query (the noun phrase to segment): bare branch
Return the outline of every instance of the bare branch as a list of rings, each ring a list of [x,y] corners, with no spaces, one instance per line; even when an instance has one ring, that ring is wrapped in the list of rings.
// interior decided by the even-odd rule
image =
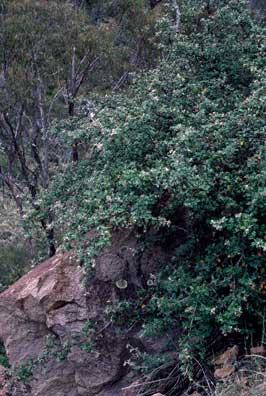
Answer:
[[[49,106],[48,113],[47,118],[48,116],[48,122],[50,125],[51,117],[51,112],[54,104],[59,95],[65,90],[65,87],[61,87],[56,93],[52,99]]]
[[[127,78],[129,74],[129,73],[127,70],[116,83],[113,88],[113,91],[116,91],[123,85]]]
[[[23,211],[22,200],[19,193],[18,194],[17,189],[22,195],[23,191],[20,187],[14,180],[10,175],[5,175],[0,166],[0,177],[8,188],[15,202],[21,216],[23,213]]]
[[[32,53],[32,61],[35,74],[36,82],[36,94],[37,104],[40,116],[41,127],[44,139],[43,150],[44,148],[44,157],[42,169],[42,183],[44,188],[47,188],[49,181],[49,146],[47,130],[46,114],[45,113],[43,93],[43,84],[42,80],[37,63],[37,57],[34,51]]]
[[[179,6],[177,2],[177,0],[172,0],[174,9],[175,9],[175,24],[174,26],[177,33],[179,32],[180,28],[180,24],[181,14]]]
[[[89,64],[88,64],[79,77],[78,75],[77,78],[75,86],[74,97],[76,96],[79,90],[79,89],[88,73],[92,71],[95,67],[100,58],[101,57],[97,57]]]

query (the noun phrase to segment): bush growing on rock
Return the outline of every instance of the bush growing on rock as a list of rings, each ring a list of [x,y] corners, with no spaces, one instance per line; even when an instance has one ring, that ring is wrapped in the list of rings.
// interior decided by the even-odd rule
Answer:
[[[185,363],[191,360],[193,352],[206,353],[208,340],[217,333],[225,335],[238,333],[245,334],[255,332],[265,323],[266,259],[266,203],[265,98],[266,94],[265,49],[265,25],[254,20],[245,1],[229,0],[210,7],[208,2],[183,2],[180,8],[182,17],[178,33],[170,16],[160,20],[158,34],[162,56],[158,67],[142,75],[126,93],[97,100],[92,119],[80,118],[71,123],[60,124],[53,130],[70,141],[78,136],[87,148],[87,158],[71,167],[54,179],[53,186],[42,201],[42,215],[53,204],[57,227],[68,228],[66,242],[83,238],[89,230],[98,227],[100,237],[93,249],[85,249],[83,259],[91,264],[96,250],[106,244],[113,228],[135,228],[143,239],[150,229],[157,229],[162,244],[179,239],[175,253],[167,268],[163,269],[142,313],[146,333],[183,326],[180,357]],[[180,226],[179,215],[182,207],[185,214],[185,225]]]

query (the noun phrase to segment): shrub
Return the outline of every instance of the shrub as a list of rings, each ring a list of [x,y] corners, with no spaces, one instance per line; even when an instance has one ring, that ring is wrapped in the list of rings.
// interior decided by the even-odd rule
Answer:
[[[1,274],[0,281],[0,292],[2,291],[11,284],[21,277],[30,267],[30,256],[27,250],[26,246],[18,244],[7,242],[6,244],[0,243],[0,270]]]
[[[8,359],[6,355],[5,349],[3,344],[0,340],[0,365],[5,366],[3,367],[8,367],[9,363],[8,365]]]
[[[158,35],[161,41],[162,60],[157,67],[139,78],[130,90],[125,93],[98,100],[92,120],[81,118],[55,127],[54,132],[66,137],[69,142],[75,138],[75,130],[88,148],[87,159],[74,166],[70,166],[64,174],[55,178],[52,188],[42,200],[42,215],[53,204],[57,226],[69,230],[64,241],[79,240],[90,230],[98,226],[100,237],[99,248],[106,244],[112,230],[118,228],[136,228],[145,239],[145,232],[152,228],[160,231],[162,240],[167,235],[173,238],[179,231],[178,211],[183,207],[186,212],[186,225],[184,231],[184,244],[177,246],[172,260],[163,272],[143,315],[145,330],[149,333],[152,329],[178,328],[182,322],[183,335],[179,343],[181,360],[185,363],[192,359],[192,353],[206,353],[207,341],[216,332],[223,334],[254,332],[260,323],[265,305],[266,220],[265,216],[266,166],[265,135],[265,26],[253,19],[245,1],[229,0],[210,7],[206,2],[191,1],[182,6],[182,22],[179,34],[172,28],[171,17],[160,20]],[[92,263],[96,249],[89,248],[83,258]]]

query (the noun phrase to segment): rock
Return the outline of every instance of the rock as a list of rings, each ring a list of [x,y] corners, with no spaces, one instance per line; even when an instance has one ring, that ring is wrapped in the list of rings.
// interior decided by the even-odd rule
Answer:
[[[216,369],[214,373],[215,378],[219,379],[224,379],[232,375],[235,371],[235,367],[233,366],[226,366],[228,367],[220,368]]]
[[[165,331],[164,335],[156,336],[151,336],[149,337],[144,335],[142,330],[136,335],[143,345],[148,353],[153,354],[170,353],[173,344],[173,340],[177,337],[178,332],[179,331],[175,329],[174,331]]]
[[[156,393],[151,396],[164,396],[164,395],[160,393]]]
[[[74,396],[95,394],[101,390],[104,386],[117,380],[121,374],[123,339],[119,344],[114,335],[105,341],[99,351],[101,358],[97,359],[93,353],[86,353],[82,348],[82,343],[87,342],[87,337],[83,333],[83,328],[88,320],[101,320],[102,311],[106,306],[106,299],[110,299],[112,294],[112,286],[95,284],[86,289],[82,277],[81,270],[73,258],[71,253],[61,254],[39,265],[0,295],[0,337],[4,342],[9,361],[13,367],[17,367],[32,359],[34,363],[31,377],[26,379],[31,391],[24,392],[22,384],[16,384],[16,395],[39,396]],[[47,343],[50,339],[53,343],[47,356]],[[37,362],[42,359],[41,363]]]
[[[158,271],[158,263],[167,262],[170,258],[173,252],[168,247],[167,251],[153,243],[150,247],[146,246],[144,251],[143,246],[139,243],[135,234],[131,231],[119,231],[114,234],[110,245],[103,249],[96,261],[96,279],[106,282],[110,281],[114,282],[123,280],[136,287],[143,287],[143,281],[145,285],[150,276]]]
[[[122,396],[138,396],[140,393],[140,391],[142,384],[140,381],[136,381],[129,386],[122,389]],[[152,396],[166,396],[159,392],[157,393],[152,394]]]
[[[239,352],[239,348],[236,345],[231,348],[227,350],[222,354],[217,357],[214,361],[214,364],[217,366],[221,366],[221,365],[225,367],[229,365],[230,366],[234,363],[236,362]]]
[[[136,381],[134,382],[128,386],[123,388],[122,391],[122,396],[137,396],[141,387],[141,383],[140,381]]]
[[[266,352],[266,350],[264,346],[263,345],[259,346],[250,348],[250,353],[253,355],[264,355]]]
[[[228,377],[234,373],[235,372],[235,368],[234,364],[236,363],[239,352],[239,348],[236,345],[231,348],[227,349],[224,353],[218,356],[214,361],[215,366],[217,366],[214,373],[215,378],[220,379],[224,379]]]
[[[102,281],[118,281],[122,279],[129,280],[126,278],[131,278],[131,281],[137,283],[137,286],[139,286],[139,282],[136,278],[136,274],[137,268],[135,255],[137,251],[137,242],[135,236],[128,231],[126,232],[118,232],[114,235],[112,239],[112,243],[103,250],[97,259],[96,272],[96,278]]]
[[[4,340],[7,353],[11,363],[16,366],[30,356],[33,359],[38,357],[41,350],[45,347],[46,336],[51,335],[55,335],[61,337],[74,331],[81,330],[82,326],[86,319],[86,302],[85,291],[80,281],[80,271],[73,265],[71,253],[57,256],[43,263],[35,268],[4,292],[0,297],[0,338]],[[69,307],[74,307],[78,307],[78,318],[73,312]]]
[[[133,233],[129,232],[117,232],[113,237],[110,245],[104,249],[96,260],[95,277],[88,282],[83,281],[82,269],[75,260],[72,252],[60,253],[36,267],[0,295],[0,340],[3,340],[10,364],[15,372],[19,371],[24,380],[19,382],[14,376],[12,384],[12,396],[101,396],[122,396],[122,390],[134,381],[134,375],[130,377],[130,382],[126,379],[127,370],[123,363],[130,357],[126,344],[136,345],[145,351],[145,346],[139,336],[139,327],[133,328],[124,334],[118,334],[106,312],[109,305],[121,297],[132,299],[136,294],[136,289],[143,286],[152,273],[156,273],[159,261],[168,260],[170,252],[165,253],[159,246],[143,250]],[[116,282],[122,279],[126,280],[128,286],[124,289],[116,288]],[[92,339],[92,334],[97,335]]]

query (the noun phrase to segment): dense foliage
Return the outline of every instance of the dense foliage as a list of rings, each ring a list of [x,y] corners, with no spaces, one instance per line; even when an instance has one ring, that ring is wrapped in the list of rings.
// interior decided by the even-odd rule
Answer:
[[[12,283],[22,276],[26,271],[30,269],[33,246],[32,246],[25,240],[15,205],[11,202],[7,202],[4,200],[0,202],[0,219],[1,217],[0,227],[0,292],[2,291]]]
[[[181,4],[181,24],[178,29],[173,20],[174,14],[159,20],[158,33],[162,58],[158,66],[138,78],[128,92],[96,100],[91,118],[78,116],[73,120],[55,125],[52,132],[69,144],[78,137],[83,143],[86,152],[83,160],[69,167],[54,179],[52,187],[42,201],[41,217],[45,215],[47,208],[53,206],[56,227],[68,230],[64,241],[79,240],[90,230],[97,226],[101,237],[93,248],[89,247],[83,256],[92,265],[96,247],[106,243],[112,231],[118,228],[136,228],[142,236],[151,228],[172,239],[181,230],[178,215],[182,207],[186,218],[183,244],[176,246],[176,252],[168,266],[162,272],[149,302],[144,309],[144,330],[150,332],[183,326],[181,357],[184,362],[190,359],[192,348],[202,352],[209,337],[218,331],[222,334],[254,332],[265,325],[266,245],[265,191],[266,186],[265,117],[265,25],[254,20],[245,1],[231,0],[217,3],[189,1]]]
[[[101,248],[109,243],[112,233],[118,229],[134,229],[143,242],[156,233],[157,242],[173,253],[169,261],[144,289],[138,289],[139,300],[120,301],[110,309],[111,319],[123,328],[124,323],[140,323],[145,335],[154,335],[170,329],[174,348],[178,346],[182,363],[190,363],[196,355],[207,356],[209,342],[220,336],[260,337],[260,342],[265,344],[266,308],[266,167],[265,132],[266,66],[265,23],[261,17],[264,9],[261,0],[253,0],[250,4],[259,4],[256,20],[246,0],[186,0],[163,2],[166,8],[151,9],[149,5],[162,2],[141,0],[33,1],[0,0],[0,178],[2,185],[0,215],[0,292],[30,267],[30,258],[47,251],[47,246],[38,235],[47,235],[51,255],[62,242],[66,248],[77,248],[77,241],[81,242],[78,250],[87,273],[93,277],[94,259]],[[163,362],[163,356],[145,356],[140,368],[146,372]],[[87,233],[95,229],[99,230],[91,244],[86,245]],[[8,364],[3,346],[0,341],[0,364]],[[31,362],[22,369],[22,377],[31,373]],[[84,348],[89,354],[93,345],[87,343]],[[9,201],[12,197],[17,209]]]
[[[86,96],[88,109],[93,92],[103,92],[120,89],[128,82],[130,73],[155,63],[156,55],[153,36],[155,15],[144,0],[135,2],[127,1],[97,2],[85,2],[50,0],[46,2],[40,1],[12,1],[0,0],[0,181],[3,187],[3,195],[6,200],[12,199],[15,203],[22,219],[29,208],[38,208],[37,195],[49,187],[50,178],[58,168],[71,161],[77,161],[81,155],[78,138],[73,142],[72,146],[60,145],[56,137],[48,134],[48,130],[54,120],[70,118],[79,113],[78,97]],[[47,240],[45,254],[54,255],[56,248],[56,237],[51,226],[53,215],[51,210],[48,217],[39,219],[38,231],[43,233]],[[37,240],[36,231],[28,237]]]
[[[5,351],[4,347],[0,341],[0,364],[5,367],[8,367],[8,362]]]

